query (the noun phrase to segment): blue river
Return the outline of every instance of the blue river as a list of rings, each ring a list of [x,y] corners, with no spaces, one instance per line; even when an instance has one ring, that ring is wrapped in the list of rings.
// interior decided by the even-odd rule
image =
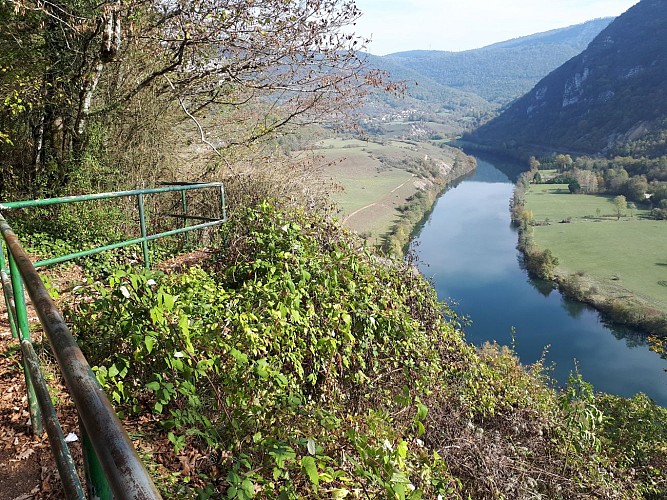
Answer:
[[[478,158],[478,167],[474,173],[446,191],[437,202],[432,212],[411,245],[419,260],[422,272],[433,281],[440,298],[448,302],[458,315],[469,319],[469,324],[464,328],[467,340],[477,345],[490,341],[512,346],[523,363],[534,363],[544,356],[550,375],[558,385],[563,385],[572,371],[577,369],[596,390],[627,397],[642,391],[662,406],[667,406],[667,360],[650,351],[643,335],[631,329],[606,323],[592,307],[565,298],[548,283],[530,278],[521,265],[520,254],[516,248],[518,236],[510,221],[509,204],[513,189],[513,181],[491,162]]]

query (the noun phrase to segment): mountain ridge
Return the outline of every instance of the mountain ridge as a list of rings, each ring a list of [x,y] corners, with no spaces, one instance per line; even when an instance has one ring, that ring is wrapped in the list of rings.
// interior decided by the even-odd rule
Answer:
[[[612,22],[592,40],[585,51],[564,63],[542,79],[526,94],[517,100],[500,115],[474,132],[471,136],[473,140],[506,149],[521,145],[535,144],[552,149],[566,149],[603,154],[618,152],[665,154],[665,143],[662,131],[667,128],[667,24],[667,0],[642,0]],[[637,141],[643,141],[645,145],[637,148]]]
[[[595,36],[612,21],[612,18],[601,18],[579,24],[495,43],[481,48],[458,52],[418,50],[399,52],[383,56],[373,56],[376,64],[385,62],[405,69],[414,71],[443,85],[462,91],[475,93],[491,103],[493,107],[501,107],[527,91],[543,76],[564,62],[582,51]]]

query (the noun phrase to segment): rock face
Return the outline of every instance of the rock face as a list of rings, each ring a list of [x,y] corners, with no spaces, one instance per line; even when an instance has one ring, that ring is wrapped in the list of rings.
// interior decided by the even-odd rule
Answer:
[[[473,139],[499,148],[532,145],[577,152],[596,153],[608,152],[630,141],[638,141],[665,128],[667,117],[667,0],[643,0],[615,20],[594,39],[582,53],[571,59],[544,78],[527,94],[516,101],[502,114],[473,133]]]

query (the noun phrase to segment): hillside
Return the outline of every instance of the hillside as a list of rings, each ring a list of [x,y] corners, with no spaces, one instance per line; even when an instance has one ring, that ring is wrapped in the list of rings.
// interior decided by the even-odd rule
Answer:
[[[413,51],[397,53],[374,59],[394,75],[411,81],[410,72],[421,76],[424,81],[433,81],[441,85],[463,92],[476,94],[497,107],[504,105],[529,90],[539,79],[564,62],[581,52],[596,35],[609,24],[612,18],[604,18],[569,27],[549,31],[494,44],[483,48],[459,52],[433,51]]]
[[[473,140],[504,148],[525,145],[588,153],[627,153],[655,155],[665,154],[665,136],[667,109],[667,5],[666,0],[643,0],[615,20],[595,38],[584,52],[570,60],[544,78],[527,94],[517,101],[498,117],[475,132]]]
[[[358,239],[320,215],[263,203],[256,208],[236,211],[222,230],[220,242],[200,264],[165,273],[123,270],[78,290],[66,314],[99,379],[131,426],[136,425],[144,449],[154,450],[148,464],[165,498],[390,498],[403,499],[436,498],[658,498],[666,493],[664,447],[667,440],[667,412],[641,394],[630,400],[594,393],[591,387],[576,376],[562,394],[547,386],[541,364],[523,368],[509,349],[488,345],[478,349],[466,343],[451,309],[439,302],[430,283],[403,261],[386,259],[362,247]]]
[[[491,116],[497,106],[473,92],[451,87],[412,68],[407,67],[396,61],[382,57],[366,54],[369,66],[387,72],[390,76],[391,80],[405,82],[406,90],[403,95],[395,95],[379,90],[371,92],[363,108],[363,114],[371,119],[384,119],[388,116],[397,117],[409,117],[436,122],[452,127],[454,131],[469,130]],[[478,119],[474,123],[470,123],[472,118]]]

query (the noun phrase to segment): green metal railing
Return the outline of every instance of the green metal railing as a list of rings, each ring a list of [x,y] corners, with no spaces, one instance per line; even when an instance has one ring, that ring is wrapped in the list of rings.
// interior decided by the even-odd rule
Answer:
[[[36,268],[131,245],[142,245],[145,266],[150,267],[148,242],[156,239],[219,225],[226,221],[224,186],[220,183],[194,184],[184,183],[159,188],[15,202],[0,204],[0,278],[12,336],[20,342],[33,433],[40,435],[46,430],[67,498],[78,499],[86,497],[53,405],[31,341],[24,290],[27,291],[51,346],[79,416],[86,476],[86,491],[89,498],[156,499],[161,498],[121,423],[38,274]],[[32,263],[21,246],[18,239],[3,216],[1,211],[122,197],[136,197],[141,237]],[[150,235],[147,231],[145,204],[145,195],[155,195],[168,192],[181,192],[182,213],[169,215],[183,220],[183,227]],[[204,189],[213,190],[218,193],[220,204],[220,218],[211,218],[187,214],[187,191]],[[202,221],[189,226],[188,220]]]

